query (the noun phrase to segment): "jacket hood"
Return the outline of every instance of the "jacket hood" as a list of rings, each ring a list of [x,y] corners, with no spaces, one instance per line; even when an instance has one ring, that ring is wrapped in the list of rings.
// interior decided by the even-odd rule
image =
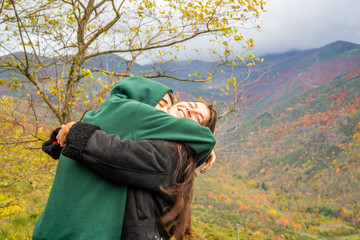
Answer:
[[[172,89],[162,84],[147,78],[135,76],[134,77],[130,77],[122,80],[114,84],[114,85],[111,91],[110,96],[114,96],[115,95],[120,98],[127,99],[132,99],[152,106],[156,106],[157,104],[162,98],[165,94],[172,91]]]

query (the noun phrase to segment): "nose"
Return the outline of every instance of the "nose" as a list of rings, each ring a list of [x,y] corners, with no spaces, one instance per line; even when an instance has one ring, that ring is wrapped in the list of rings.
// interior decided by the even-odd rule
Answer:
[[[194,114],[196,114],[200,112],[196,109],[191,108],[187,107],[186,109],[190,117],[191,116]]]

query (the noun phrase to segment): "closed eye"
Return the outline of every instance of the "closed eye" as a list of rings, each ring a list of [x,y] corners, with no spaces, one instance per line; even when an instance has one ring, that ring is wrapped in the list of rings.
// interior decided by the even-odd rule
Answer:
[[[168,103],[165,99],[161,99],[159,103],[161,107],[163,107],[167,106],[167,102]]]
[[[204,117],[200,112],[197,116],[198,121],[201,125],[204,121]],[[196,102],[194,103],[196,110],[198,107],[198,106]]]

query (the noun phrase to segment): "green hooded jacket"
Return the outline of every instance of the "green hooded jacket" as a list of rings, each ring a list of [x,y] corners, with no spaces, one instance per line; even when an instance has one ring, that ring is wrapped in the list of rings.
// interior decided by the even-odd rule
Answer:
[[[74,239],[78,240],[101,239],[120,239],[126,203],[127,188],[116,184],[103,178],[89,168],[79,163],[61,155],[58,164],[56,174],[46,207],[39,219],[33,233],[33,239],[39,240],[50,239]],[[191,148],[198,162],[198,166],[207,159],[215,144],[215,138],[209,129],[200,125],[192,120],[184,118],[178,119],[154,108],[154,107],[170,89],[164,85],[148,79],[139,77],[130,77],[115,84],[108,99],[97,109],[87,113],[82,121],[99,125],[106,133],[119,135],[121,139],[141,140],[146,139],[160,139],[180,142],[185,144]]]

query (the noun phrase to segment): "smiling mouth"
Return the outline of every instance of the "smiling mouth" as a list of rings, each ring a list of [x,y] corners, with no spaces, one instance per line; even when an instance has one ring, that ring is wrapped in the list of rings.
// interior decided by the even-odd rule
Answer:
[[[183,110],[182,109],[178,109],[179,114],[182,118],[186,117],[186,116]]]

